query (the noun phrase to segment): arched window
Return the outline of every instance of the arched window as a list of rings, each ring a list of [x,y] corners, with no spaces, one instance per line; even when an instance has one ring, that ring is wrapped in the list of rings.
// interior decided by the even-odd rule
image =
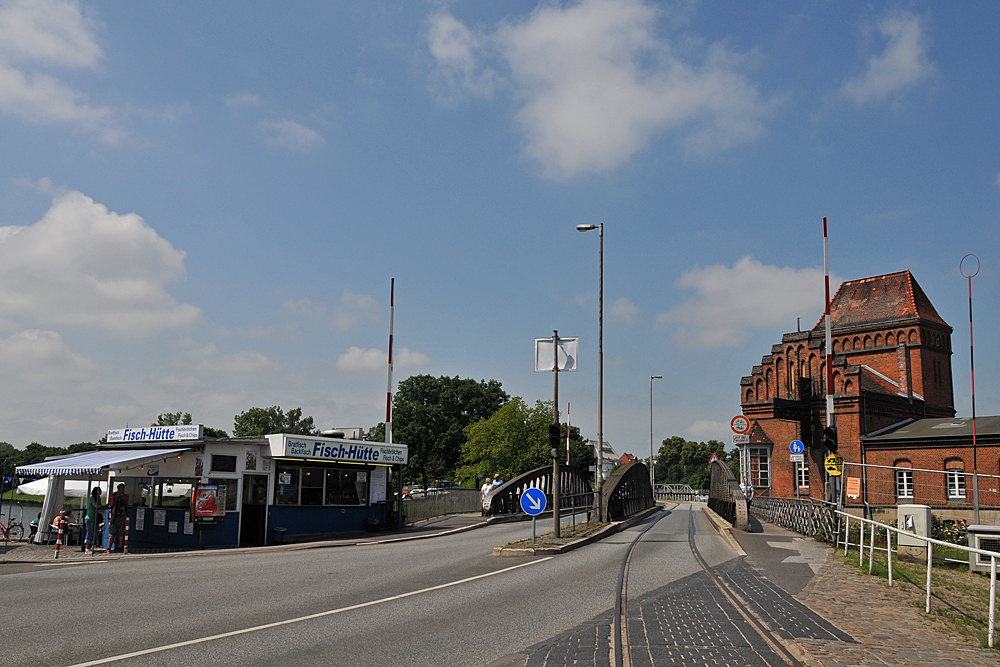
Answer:
[[[883,343],[883,338],[881,334],[876,334],[875,339],[875,347],[878,348],[882,347]]]
[[[895,471],[896,495],[898,499],[913,499],[913,476],[912,465],[910,461],[906,459],[901,459],[894,462]]]
[[[771,391],[773,384],[773,370],[769,367],[765,373],[765,399],[770,400],[771,395]]]
[[[834,385],[834,393],[838,395],[843,393],[843,389],[842,378],[839,372],[835,371],[833,375]]]
[[[895,339],[896,341],[894,334],[890,333],[886,335],[886,346],[889,347],[894,347],[895,345]]]
[[[756,392],[756,400],[757,402],[761,401],[764,397],[765,392],[763,380],[758,379],[755,386]]]
[[[916,330],[910,330],[908,340],[909,344],[913,345],[918,343],[919,338],[918,334]]]
[[[752,390],[748,389],[746,393],[745,402],[746,403],[748,404],[752,402]]]
[[[864,338],[864,349],[871,349],[872,347],[872,340],[871,336],[867,335]]]
[[[855,337],[853,341],[853,349],[856,350],[860,350],[861,348],[861,341],[860,337]]]
[[[782,379],[782,361],[781,357],[777,357],[774,364],[775,372],[775,397],[781,397]]]
[[[853,382],[850,380],[846,380],[844,384],[844,395],[851,395],[853,392]]]
[[[841,348],[840,341],[836,339],[832,341],[832,350],[834,354],[839,353]]]

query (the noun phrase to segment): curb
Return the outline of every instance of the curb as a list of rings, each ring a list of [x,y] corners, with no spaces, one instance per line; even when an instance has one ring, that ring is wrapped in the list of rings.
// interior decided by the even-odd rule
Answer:
[[[622,521],[609,524],[593,534],[557,547],[537,547],[512,548],[498,546],[493,549],[493,555],[502,557],[515,556],[548,556],[562,554],[598,541],[609,535],[615,534],[640,522],[652,515],[666,509],[661,505],[654,506]]]
[[[748,555],[733,535],[733,527],[712,509],[704,505],[703,512],[710,521],[715,529],[723,539],[738,555],[744,557]]]

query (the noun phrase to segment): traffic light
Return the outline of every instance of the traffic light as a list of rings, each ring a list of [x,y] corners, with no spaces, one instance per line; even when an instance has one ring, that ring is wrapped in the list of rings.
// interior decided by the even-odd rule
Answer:
[[[562,437],[561,425],[557,423],[551,423],[549,426],[549,442],[550,448],[554,451],[553,456],[556,456],[560,446]]]
[[[828,426],[823,430],[824,445],[830,452],[836,452],[838,448],[838,439],[837,428],[834,426]]]

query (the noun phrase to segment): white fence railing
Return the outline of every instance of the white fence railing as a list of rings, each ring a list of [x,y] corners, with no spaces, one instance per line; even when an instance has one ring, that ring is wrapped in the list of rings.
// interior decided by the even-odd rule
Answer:
[[[930,613],[931,608],[933,554],[934,546],[937,545],[990,557],[990,585],[988,623],[988,646],[993,649],[995,638],[996,604],[997,560],[1000,553],[946,542],[923,536],[888,525],[851,515],[837,510],[836,514],[844,520],[843,540],[845,557],[850,546],[850,521],[860,522],[859,555],[859,565],[863,565],[865,546],[865,525],[869,526],[869,573],[873,572],[876,533],[884,530],[886,535],[886,550],[888,570],[888,581],[891,588],[893,581],[892,552],[892,533],[905,533],[908,538],[922,541],[927,544],[927,556],[925,613]],[[839,537],[834,547],[839,549],[840,543]]]

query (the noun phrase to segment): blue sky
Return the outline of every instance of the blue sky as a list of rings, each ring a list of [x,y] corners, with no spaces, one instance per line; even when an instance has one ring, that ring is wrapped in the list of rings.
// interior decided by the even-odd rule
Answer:
[[[551,398],[551,376],[532,373],[533,339],[553,332],[580,337],[580,371],[560,378],[560,403],[587,437],[596,437],[598,237],[574,231],[577,224],[605,224],[605,437],[620,451],[648,451],[650,374],[656,374],[655,437],[726,438],[739,405],[738,382],[797,320],[811,327],[822,313],[822,216],[831,222],[831,271],[842,280],[909,268],[955,333],[953,365],[958,413],[970,412],[967,284],[957,269],[963,254],[978,252],[983,268],[975,280],[978,414],[999,414],[997,335],[1000,196],[1000,65],[995,40],[998,3],[777,2],[773,3],[511,2],[132,3],[0,0],[0,441],[61,445],[100,438],[109,428],[148,424],[164,411],[188,410],[198,422],[231,431],[233,416],[252,406],[300,407],[321,426],[371,426],[384,418],[390,277],[396,277],[395,381],[416,373],[495,379],[530,402]]]

